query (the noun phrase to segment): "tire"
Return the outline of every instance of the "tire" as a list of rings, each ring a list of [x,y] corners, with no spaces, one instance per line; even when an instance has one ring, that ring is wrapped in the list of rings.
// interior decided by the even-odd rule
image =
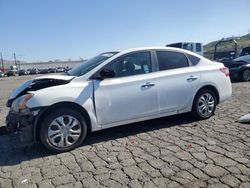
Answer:
[[[247,69],[243,71],[242,74],[242,81],[247,82],[245,81],[250,81],[250,69]]]
[[[196,95],[193,103],[192,112],[193,116],[197,118],[198,119],[202,120],[203,119],[207,119],[214,115],[215,109],[216,111],[217,101],[216,96],[212,90],[208,89],[201,89]]]
[[[41,124],[39,133],[42,144],[49,150],[53,152],[57,152],[57,153],[69,151],[74,149],[80,145],[82,143],[86,136],[87,132],[87,125],[85,120],[83,116],[78,112],[72,109],[67,108],[63,108],[61,109],[57,109],[50,112],[48,116],[46,116],[46,117]]]

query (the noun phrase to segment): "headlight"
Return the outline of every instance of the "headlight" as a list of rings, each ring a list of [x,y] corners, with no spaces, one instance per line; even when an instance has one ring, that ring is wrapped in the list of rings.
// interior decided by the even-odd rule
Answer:
[[[26,105],[26,104],[28,101],[34,94],[30,93],[31,94],[27,94],[20,97],[13,101],[11,108],[11,111],[17,112],[28,113],[29,111],[29,110]]]

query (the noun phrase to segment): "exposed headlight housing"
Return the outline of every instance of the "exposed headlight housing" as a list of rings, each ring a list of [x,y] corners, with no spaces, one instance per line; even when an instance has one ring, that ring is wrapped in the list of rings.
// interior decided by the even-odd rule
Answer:
[[[19,113],[25,113],[25,114],[30,112],[30,111],[27,107],[26,105],[28,101],[28,99],[29,101],[34,94],[33,93],[29,93],[29,94],[24,95],[20,97],[13,101],[11,108],[11,111]]]

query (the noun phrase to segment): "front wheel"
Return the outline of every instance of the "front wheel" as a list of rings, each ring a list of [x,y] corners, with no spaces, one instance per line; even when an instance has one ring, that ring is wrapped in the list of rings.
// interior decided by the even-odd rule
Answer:
[[[86,136],[87,131],[87,127],[86,122],[83,116],[78,112],[74,110],[64,108],[66,109],[61,109],[53,111],[45,118],[41,125],[40,130],[40,138],[43,145],[48,149],[54,152],[62,152],[69,151],[76,148],[77,147],[81,144]]]
[[[196,96],[194,100],[192,111],[192,113],[196,118],[201,119],[206,119],[211,117],[214,113],[216,108],[217,102],[215,94],[211,90],[207,89],[202,89],[204,90],[199,91]]]
[[[244,82],[249,81],[250,81],[250,69],[247,69],[243,71],[242,76],[242,81],[246,81]]]

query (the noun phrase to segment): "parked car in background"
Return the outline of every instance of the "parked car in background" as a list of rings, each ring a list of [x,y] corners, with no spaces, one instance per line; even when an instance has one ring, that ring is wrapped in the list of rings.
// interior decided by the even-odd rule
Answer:
[[[30,75],[34,74],[38,74],[39,72],[40,71],[36,68],[31,68],[33,69],[29,69],[29,73]]]
[[[24,69],[22,69],[18,71],[18,75],[20,76],[24,75],[28,75],[28,72]]]
[[[57,67],[56,70],[56,72],[60,73],[65,71],[65,68],[63,67]]]
[[[0,70],[0,77],[4,77],[5,76],[3,72]]]
[[[189,51],[175,48],[157,47],[141,48],[110,52],[103,53],[68,71],[67,75],[49,75],[32,79],[17,87],[11,94],[7,102],[7,106],[11,108],[6,119],[6,124],[8,129],[14,131],[18,128],[20,135],[25,142],[40,140],[47,149],[57,152],[69,151],[80,145],[85,138],[87,133],[130,123],[183,113],[190,112],[198,119],[207,119],[213,115],[217,105],[230,97],[232,93],[232,89],[228,69],[221,63],[216,63]]]
[[[244,55],[246,56],[242,56],[235,59],[229,63],[227,64],[227,68],[228,66],[230,72],[230,76],[233,80],[242,81],[250,81],[250,55]]]
[[[8,70],[5,72],[5,76],[9,77],[10,76],[17,76],[18,75],[18,71],[16,70]]]
[[[48,73],[56,73],[56,68],[49,68],[48,71]]]
[[[26,71],[29,76],[30,73],[30,69],[27,69]]]
[[[250,55],[248,55],[250,52],[250,48],[248,47],[243,48],[239,56],[238,50],[239,52],[239,46],[237,42],[234,38],[231,38],[227,39],[223,39],[219,41],[215,44],[214,55],[214,61],[220,62],[224,64],[225,66],[229,68],[230,76],[231,79],[237,81],[250,81]],[[230,44],[231,48],[226,49],[222,48],[225,43]],[[220,48],[218,47],[223,46]]]
[[[73,68],[67,66],[64,71],[67,72]]]
[[[39,73],[42,74],[48,74],[49,72],[49,70],[45,68],[43,69],[39,69]]]

